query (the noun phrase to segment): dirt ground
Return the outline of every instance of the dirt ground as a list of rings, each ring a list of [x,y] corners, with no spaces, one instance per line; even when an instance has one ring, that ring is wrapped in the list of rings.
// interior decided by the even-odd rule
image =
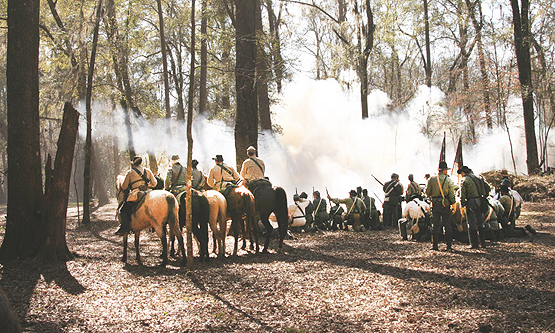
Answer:
[[[238,257],[213,258],[207,263],[196,263],[194,271],[179,267],[177,260],[171,260],[167,268],[159,268],[160,244],[154,233],[146,232],[141,237],[141,250],[144,266],[138,266],[134,257],[134,247],[131,240],[128,264],[120,262],[122,253],[121,238],[115,235],[114,204],[95,210],[90,227],[77,224],[75,208],[70,209],[67,238],[70,249],[77,255],[76,259],[61,265],[50,266],[31,261],[3,266],[0,283],[16,311],[25,332],[442,332],[555,332],[555,205],[552,201],[525,203],[517,226],[531,225],[539,232],[535,237],[510,239],[484,250],[469,250],[466,244],[454,243],[455,253],[430,250],[430,243],[403,242],[394,229],[358,233],[346,231],[294,234],[297,239],[287,240],[283,253],[275,253],[276,240],[270,254],[255,254],[241,250]],[[233,243],[229,237],[226,250],[230,253]],[[3,216],[1,223],[2,237],[5,221]]]

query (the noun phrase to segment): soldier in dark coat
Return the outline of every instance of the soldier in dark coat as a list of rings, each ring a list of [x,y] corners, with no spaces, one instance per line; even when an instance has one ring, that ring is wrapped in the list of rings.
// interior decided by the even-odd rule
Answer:
[[[464,177],[461,183],[461,205],[466,208],[466,213],[468,225],[471,248],[478,248],[478,244],[480,238],[480,240],[482,247],[486,248],[485,241],[486,233],[485,229],[483,212],[487,209],[487,202],[482,200],[482,198],[487,198],[491,188],[484,180],[474,175],[471,169],[464,165],[458,172],[460,174]],[[479,233],[479,240],[478,237],[478,231]]]
[[[399,219],[401,215],[401,205],[402,197],[404,192],[402,184],[399,181],[399,175],[394,172],[391,176],[391,180],[385,183],[383,187],[384,192],[385,196],[383,207],[383,222],[385,226],[392,226],[396,227]]]

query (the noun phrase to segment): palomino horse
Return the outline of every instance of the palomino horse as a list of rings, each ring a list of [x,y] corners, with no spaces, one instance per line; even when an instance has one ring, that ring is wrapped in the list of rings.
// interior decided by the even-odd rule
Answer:
[[[237,255],[238,245],[238,239],[240,232],[243,236],[243,242],[242,249],[246,249],[246,238],[249,237],[250,241],[250,248],[258,253],[259,249],[258,240],[258,229],[254,219],[255,211],[254,198],[251,192],[244,186],[239,186],[231,189],[226,197],[227,205],[227,215],[231,218],[232,222],[230,229],[235,239],[233,255]],[[256,244],[256,250],[254,246],[253,237]]]
[[[192,231],[199,244],[200,261],[207,261],[209,256],[208,251],[208,231],[209,209],[209,203],[207,199],[200,191],[192,190]],[[177,197],[179,204],[179,221],[180,231],[186,226],[186,192],[181,192]],[[171,245],[170,256],[174,257],[174,236],[171,239]]]
[[[148,228],[153,228],[160,239],[162,244],[162,265],[164,268],[168,261],[167,254],[167,232],[166,225],[169,225],[170,237],[177,237],[179,243],[179,247],[182,253],[185,253],[183,238],[179,229],[178,212],[178,206],[177,201],[174,195],[164,190],[153,190],[148,191],[131,214],[131,229],[135,235],[135,241],[136,259],[138,263],[142,265],[139,252],[139,240],[141,231]],[[124,180],[124,176],[118,175],[116,181],[116,186],[118,203],[122,202],[124,198],[124,194],[121,187]],[[123,235],[123,254],[122,261],[127,262],[127,249],[128,235]],[[186,258],[184,254],[182,265],[186,265]]]
[[[265,180],[257,180],[252,186],[255,202],[256,213],[257,217],[256,220],[260,219],[266,230],[266,236],[263,253],[267,253],[273,229],[268,219],[272,211],[275,215],[278,223],[279,238],[279,252],[282,248],[284,239],[287,234],[288,224],[288,213],[286,193],[282,187],[273,187],[269,181]]]
[[[209,225],[213,233],[214,245],[213,253],[216,253],[216,245],[218,248],[218,257],[221,258],[225,257],[225,242],[227,226],[227,202],[224,196],[219,192],[215,190],[207,190],[202,192],[207,199],[209,204]]]

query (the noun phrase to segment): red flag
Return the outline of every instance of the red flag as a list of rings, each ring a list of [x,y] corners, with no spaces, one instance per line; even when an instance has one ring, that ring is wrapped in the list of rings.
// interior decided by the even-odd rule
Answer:
[[[439,163],[444,162],[445,162],[445,152],[446,140],[445,133],[444,131],[444,136],[441,149]]]
[[[462,137],[460,137],[458,143],[456,153],[452,170],[451,174],[453,174],[457,173],[458,170],[462,168],[463,164],[462,147]]]

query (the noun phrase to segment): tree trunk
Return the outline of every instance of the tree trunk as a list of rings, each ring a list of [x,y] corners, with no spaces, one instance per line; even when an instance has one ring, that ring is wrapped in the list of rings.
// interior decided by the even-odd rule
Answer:
[[[482,87],[482,95],[486,120],[486,124],[488,129],[493,129],[493,122],[491,113],[490,98],[490,86],[487,71],[486,64],[486,60],[483,48],[482,37],[482,30],[483,24],[481,4],[481,0],[477,0],[474,4],[471,4],[470,0],[466,0],[466,2],[472,22],[477,35],[476,40],[477,38],[478,55],[481,75]],[[480,18],[480,20],[477,20],[475,10],[477,6]]]
[[[255,80],[256,58],[256,39],[255,22],[256,0],[235,0],[236,12],[235,10],[236,34],[236,84],[237,106],[235,130],[236,166],[239,169],[243,161],[245,153],[248,146],[252,146],[257,147],[258,131],[258,120],[257,97]]]
[[[91,166],[92,144],[92,92],[94,72],[95,63],[100,21],[102,9],[102,0],[99,0],[96,12],[96,18],[93,36],[92,47],[87,79],[86,113],[86,121],[87,125],[85,147],[84,172],[83,206],[83,218],[82,223],[86,224],[90,222],[90,206],[92,186],[91,177]]]
[[[168,74],[167,59],[167,52],[165,36],[164,20],[162,8],[161,0],[157,0],[159,23],[160,38],[162,59],[163,71],[162,76],[163,74],[164,89],[165,103],[166,119],[170,119],[171,117],[170,99]],[[168,130],[170,129],[168,122]]]
[[[260,0],[256,0],[256,25],[257,47],[256,72],[256,80],[258,103],[260,122],[260,126],[262,130],[272,130],[272,126],[270,110],[270,101],[268,91],[268,75],[267,56],[265,52],[263,43],[264,39],[264,33],[262,24],[261,5]]]
[[[432,75],[431,60],[431,49],[430,42],[429,21],[428,4],[428,0],[424,0],[424,13],[425,33],[425,37],[426,59],[425,68],[426,80],[426,84],[430,89],[432,85],[432,81],[431,77]]]
[[[70,181],[78,127],[79,114],[70,103],[65,103],[62,126],[59,136],[57,151],[53,171],[51,168],[51,160],[49,155],[46,169],[45,192],[45,213],[43,216],[43,224],[47,225],[46,239],[38,256],[51,261],[66,261],[72,259],[73,255],[68,248],[66,239],[67,215]]]
[[[94,188],[96,189],[96,193],[98,197],[98,202],[99,206],[107,205],[110,201],[106,188],[104,180],[105,180],[104,174],[101,173],[99,166],[99,156],[97,153],[95,148],[96,144],[92,146],[91,166],[93,177]]]
[[[271,52],[272,64],[275,75],[275,79],[278,93],[281,93],[282,87],[282,83],[284,72],[284,63],[283,58],[281,54],[281,43],[279,31],[282,10],[283,6],[283,2],[280,2],[280,7],[279,12],[277,18],[273,9],[272,0],[266,0],[266,4],[268,13],[269,26],[271,45]]]
[[[207,3],[208,0],[202,0],[201,9],[201,44],[200,59],[201,63],[200,70],[200,76],[199,99],[199,113],[203,115],[206,111],[207,105],[207,60],[208,56],[207,45],[207,26],[208,22]]]
[[[513,20],[515,48],[519,73],[519,79],[521,86],[521,91],[523,106],[523,111],[526,142],[527,160],[527,168],[528,174],[533,174],[539,171],[539,167],[537,145],[534,122],[533,90],[532,81],[531,69],[530,46],[531,38],[529,18],[529,4],[528,0],[521,0],[522,8],[519,9],[519,5],[518,0],[511,0]]]
[[[192,235],[192,160],[193,142],[192,131],[193,105],[194,94],[195,62],[195,41],[196,37],[195,30],[195,0],[191,0],[191,42],[190,51],[191,59],[190,66],[188,104],[187,129],[187,140],[188,144],[187,159],[187,166],[186,181],[187,185],[186,200],[186,226],[187,232],[186,236],[187,240],[187,269],[192,269],[194,265],[192,244],[193,240]]]
[[[8,156],[8,198],[6,231],[0,250],[0,260],[4,262],[19,257],[23,258],[35,255],[44,234],[40,221],[43,196],[40,152],[39,89],[38,64],[39,60],[39,16],[40,0],[9,0],[7,12],[8,31],[7,36],[7,68],[6,72],[7,82]]]

